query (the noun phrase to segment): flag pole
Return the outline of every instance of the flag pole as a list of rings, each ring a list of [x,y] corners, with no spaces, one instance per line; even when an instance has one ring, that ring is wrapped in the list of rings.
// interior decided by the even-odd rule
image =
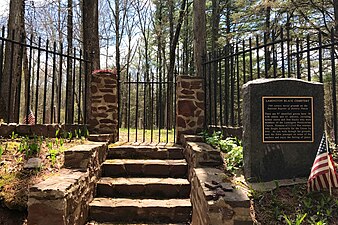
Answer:
[[[329,148],[328,137],[327,132],[325,128],[326,143],[326,147],[328,164],[330,163],[329,150]],[[329,167],[329,173],[328,171],[329,179],[329,191],[331,197],[332,195],[332,189],[331,176],[330,165]]]

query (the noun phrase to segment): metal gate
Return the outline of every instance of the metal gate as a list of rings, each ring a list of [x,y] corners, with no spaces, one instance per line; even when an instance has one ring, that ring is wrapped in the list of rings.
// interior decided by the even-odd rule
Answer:
[[[152,73],[148,75],[137,73],[135,74],[128,74],[122,75],[119,81],[119,133],[119,141],[157,143],[166,143],[175,142],[175,128],[176,120],[175,116],[176,112],[176,75],[171,79]]]

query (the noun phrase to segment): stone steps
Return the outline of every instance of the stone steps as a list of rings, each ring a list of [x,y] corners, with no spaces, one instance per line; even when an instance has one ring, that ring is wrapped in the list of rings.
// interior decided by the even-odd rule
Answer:
[[[148,199],[138,199],[116,198],[95,198],[91,204],[90,202],[90,210],[89,212],[91,219],[100,222],[117,222],[121,221],[126,222],[157,223],[180,223],[189,222],[190,219],[191,207],[190,199],[168,199],[164,200]]]
[[[97,195],[89,206],[89,218],[95,222],[87,225],[109,225],[120,224],[141,225],[160,224],[164,225],[175,224],[179,225],[188,224],[191,219],[192,206],[189,198],[190,192],[190,184],[186,178],[188,173],[188,166],[186,161],[183,156],[181,147],[169,147],[167,148],[155,146],[136,146],[126,145],[124,146],[116,146],[109,149],[107,159],[102,166],[102,176],[97,185]]]
[[[105,161],[103,165],[103,176],[110,177],[156,177],[168,177],[183,178],[187,176],[187,171],[188,167],[186,161],[181,159],[175,159],[177,160],[169,159],[165,160],[159,159],[151,159],[147,160],[143,159],[111,159]]]
[[[157,199],[170,198],[189,198],[190,190],[190,184],[187,179],[173,178],[123,178],[125,177],[117,178],[103,177],[97,184],[97,196],[102,197],[102,196],[109,197],[140,197],[144,198],[151,197],[156,197]]]
[[[94,221],[91,221],[86,224],[87,225],[187,225],[187,223],[123,223],[117,222],[119,223],[104,222],[102,223]]]
[[[149,146],[139,146],[125,145],[123,146],[116,146],[109,148],[107,156],[108,159],[127,159],[125,158],[134,159],[182,159],[183,157],[182,151],[182,147],[169,147],[163,148],[165,147]]]

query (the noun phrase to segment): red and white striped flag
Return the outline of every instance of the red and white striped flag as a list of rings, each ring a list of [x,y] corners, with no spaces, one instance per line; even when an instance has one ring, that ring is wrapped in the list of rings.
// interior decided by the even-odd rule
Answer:
[[[307,184],[308,184],[308,191],[319,191],[323,189],[330,189],[330,193],[332,188],[338,188],[338,176],[332,156],[327,141],[325,133],[324,133],[314,162],[312,168]]]
[[[29,111],[28,115],[24,117],[22,123],[25,124],[34,125],[35,123],[35,117],[32,111],[29,109]],[[27,121],[28,118],[28,123]]]

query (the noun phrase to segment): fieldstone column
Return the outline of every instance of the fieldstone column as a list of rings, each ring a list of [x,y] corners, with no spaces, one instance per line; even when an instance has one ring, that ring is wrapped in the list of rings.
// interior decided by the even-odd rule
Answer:
[[[95,134],[109,134],[113,135],[115,141],[118,134],[118,98],[117,94],[118,82],[116,74],[109,70],[101,70],[93,72],[90,86],[91,90],[91,100],[90,98],[91,109],[89,123],[89,129],[90,133]]]
[[[198,77],[182,76],[178,76],[177,80],[177,84],[176,95],[177,95],[176,102],[177,100],[176,109],[176,128],[177,142],[182,144],[182,134],[196,134],[201,131],[202,131],[204,122],[204,100],[203,79]]]

